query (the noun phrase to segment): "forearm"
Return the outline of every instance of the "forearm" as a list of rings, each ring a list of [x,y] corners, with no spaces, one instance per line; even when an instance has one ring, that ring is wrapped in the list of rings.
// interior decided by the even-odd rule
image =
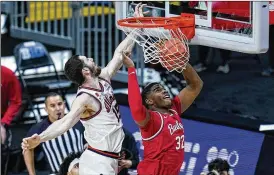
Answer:
[[[114,76],[118,70],[122,67],[123,63],[123,55],[122,57],[123,52],[131,52],[134,45],[134,42],[128,35],[119,45],[116,49],[115,51],[112,59],[109,63],[106,68],[107,68],[108,76],[109,74],[110,78]]]
[[[9,102],[9,105],[6,112],[5,113],[1,121],[2,122],[7,124],[9,126],[13,119],[15,117],[21,106],[22,101],[22,97],[20,84],[16,77],[13,77],[11,81],[11,85],[12,89],[7,89],[7,93]]]
[[[115,53],[119,53],[122,54],[122,52],[131,52],[133,47],[134,47],[135,42],[134,40],[137,36],[131,33],[118,45],[118,46],[115,51]]]
[[[1,122],[6,124],[9,125],[10,125],[10,124],[15,116],[19,110],[21,106],[21,101],[17,101],[19,102],[11,102],[9,106],[2,119],[1,118]]]
[[[131,112],[135,121],[137,122],[145,120],[146,116],[146,110],[142,103],[142,99],[138,82],[136,74],[136,71],[134,67],[130,67],[129,69],[128,67],[128,99]]]
[[[188,63],[185,70],[183,72],[184,79],[186,80],[188,86],[189,86],[194,89],[201,89],[203,85],[203,82],[197,73],[192,66]]]
[[[29,175],[34,175],[36,174],[35,170],[34,159],[34,151],[32,148],[31,150],[27,150],[23,153],[24,159],[27,169],[29,173]]]
[[[40,134],[41,142],[44,142],[55,138],[61,135],[67,131],[67,130],[71,128],[71,122],[70,122],[64,119],[66,118],[64,117],[61,119],[56,121],[49,126],[45,131]]]

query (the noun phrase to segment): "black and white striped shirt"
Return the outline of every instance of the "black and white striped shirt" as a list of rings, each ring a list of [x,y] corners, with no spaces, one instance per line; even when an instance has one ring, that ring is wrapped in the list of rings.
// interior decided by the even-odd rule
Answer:
[[[62,135],[61,135],[54,139],[44,142],[38,146],[42,149],[47,158],[47,160],[51,168],[51,172],[53,173],[57,173],[59,171],[59,167],[65,158],[72,152],[82,152],[84,148],[85,141],[84,136],[84,128],[80,121],[74,127],[70,129]],[[48,119],[45,119],[41,122],[33,126],[32,127],[29,131],[27,135],[27,137],[29,137],[36,133],[39,134],[43,132],[43,131],[47,129],[47,127],[51,125],[51,123]]]

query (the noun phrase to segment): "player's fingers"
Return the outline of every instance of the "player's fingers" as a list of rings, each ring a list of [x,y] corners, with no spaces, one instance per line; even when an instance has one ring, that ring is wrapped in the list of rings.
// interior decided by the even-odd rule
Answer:
[[[22,142],[23,143],[27,144],[28,141],[27,138],[24,138]]]
[[[123,53],[127,56],[128,56],[132,53],[126,51]]]
[[[139,12],[139,7],[141,4],[142,3],[138,3],[135,7],[135,14],[134,12],[135,17],[138,16]]]
[[[140,17],[144,17],[143,12],[143,7],[147,4],[142,4],[139,8],[139,12],[138,10]]]
[[[127,57],[127,53],[124,51],[122,52],[123,56]]]
[[[38,137],[38,134],[34,134],[33,133],[32,138],[34,138]]]
[[[150,11],[145,11],[147,12],[143,12],[143,15],[146,15],[150,13]]]
[[[22,150],[27,150],[29,148],[25,146],[26,145],[21,145]]]
[[[25,148],[29,147],[29,144],[23,142],[22,141],[21,146]]]

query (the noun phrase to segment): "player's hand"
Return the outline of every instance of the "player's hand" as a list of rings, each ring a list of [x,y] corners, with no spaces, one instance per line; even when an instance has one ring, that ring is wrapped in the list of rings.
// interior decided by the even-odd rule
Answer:
[[[123,58],[123,63],[127,68],[131,67],[135,67],[134,63],[130,57],[131,53],[127,52],[122,52]]]
[[[143,16],[149,13],[149,11],[143,12],[143,7],[147,5],[145,4],[140,3],[136,5],[135,8],[134,17],[145,17]]]
[[[21,144],[21,147],[23,150],[24,153],[24,150],[30,149],[34,149],[36,147],[41,143],[41,139],[39,135],[37,134],[35,134],[30,137],[24,138]]]
[[[119,164],[121,168],[127,168],[127,169],[131,167],[132,165],[132,161],[130,160],[119,160]]]

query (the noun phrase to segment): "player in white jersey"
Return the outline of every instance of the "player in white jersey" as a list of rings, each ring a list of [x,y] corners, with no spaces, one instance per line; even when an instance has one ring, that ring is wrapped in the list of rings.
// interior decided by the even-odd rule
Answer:
[[[112,88],[110,84],[110,80],[121,67],[123,63],[122,52],[130,52],[134,45],[134,41],[129,38],[131,37],[126,37],[119,45],[116,49],[113,58],[103,70],[95,64],[92,58],[77,55],[73,56],[66,62],[65,69],[65,73],[68,78],[79,85],[77,96],[72,105],[71,110],[65,117],[55,122],[43,132],[39,135],[35,134],[31,137],[23,139],[22,146],[23,150],[28,149],[32,149],[41,143],[54,138],[64,133],[80,120],[81,120],[85,128],[85,138],[89,145],[80,158],[79,165],[79,175],[104,174],[110,175],[118,173],[118,159],[124,137],[118,106],[113,94]],[[135,16],[137,17],[142,16],[142,9],[144,5],[138,4],[135,9]]]

